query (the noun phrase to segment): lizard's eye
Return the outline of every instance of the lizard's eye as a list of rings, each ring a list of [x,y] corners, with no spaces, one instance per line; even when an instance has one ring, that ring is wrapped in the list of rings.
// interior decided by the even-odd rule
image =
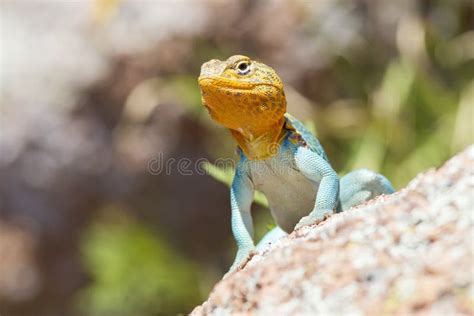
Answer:
[[[243,75],[248,74],[250,71],[250,63],[246,61],[243,61],[239,63],[236,67],[238,74]]]

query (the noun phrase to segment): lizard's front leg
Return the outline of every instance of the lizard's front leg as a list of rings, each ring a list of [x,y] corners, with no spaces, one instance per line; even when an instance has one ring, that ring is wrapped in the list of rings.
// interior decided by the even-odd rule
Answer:
[[[310,214],[302,218],[294,228],[297,229],[303,226],[320,222],[333,213],[337,205],[339,193],[339,179],[336,173],[328,162],[321,156],[305,147],[299,147],[295,154],[295,161],[297,166],[306,177],[316,183],[320,182],[316,197],[314,207]]]
[[[225,278],[244,263],[255,249],[253,238],[253,226],[251,214],[251,204],[253,200],[254,190],[252,183],[249,178],[247,173],[238,166],[232,183],[230,192],[231,204],[231,223],[232,231],[238,247],[238,250],[234,261],[231,267],[224,277]]]

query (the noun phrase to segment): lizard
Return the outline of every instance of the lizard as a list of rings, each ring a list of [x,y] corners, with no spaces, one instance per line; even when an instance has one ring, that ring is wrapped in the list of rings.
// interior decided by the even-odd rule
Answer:
[[[234,55],[224,61],[213,59],[203,64],[198,80],[203,104],[207,109],[212,119],[229,130],[238,145],[237,150],[239,156],[230,190],[231,214],[231,228],[238,250],[233,263],[225,277],[242,267],[256,250],[264,248],[272,241],[306,225],[317,224],[333,214],[360,204],[382,194],[389,194],[395,191],[389,180],[382,175],[366,169],[355,170],[339,179],[318,139],[309,132],[301,122],[286,112],[287,104],[282,80],[271,67],[242,55]],[[277,226],[271,231],[255,246],[253,238],[253,224],[250,210],[255,190],[259,190],[266,196],[272,216]]]

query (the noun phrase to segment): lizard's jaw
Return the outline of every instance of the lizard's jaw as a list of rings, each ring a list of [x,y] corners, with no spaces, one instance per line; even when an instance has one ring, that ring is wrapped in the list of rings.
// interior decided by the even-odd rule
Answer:
[[[241,148],[249,159],[265,159],[275,154],[275,149],[281,140],[283,132],[284,115],[286,111],[286,99],[281,86],[268,83],[258,83],[241,80],[234,80],[220,76],[201,75],[198,81],[201,89],[202,102],[209,112],[212,119],[230,130]]]
[[[286,101],[281,89],[270,85],[262,85],[256,84],[248,85],[241,82],[237,86],[225,85],[220,85],[218,79],[206,77],[200,78],[199,83],[201,90],[202,102],[209,111],[213,119],[222,125],[233,130],[244,130],[253,133],[257,130],[265,130],[268,126],[272,126],[281,121],[286,111]]]

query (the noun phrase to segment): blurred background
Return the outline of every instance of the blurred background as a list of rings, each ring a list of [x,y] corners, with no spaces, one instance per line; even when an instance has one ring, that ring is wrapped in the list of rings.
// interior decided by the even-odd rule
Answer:
[[[218,175],[181,175],[173,168],[169,174],[149,172],[149,162],[158,157],[163,160],[187,158],[194,162],[200,159],[234,158],[235,143],[224,129],[211,121],[201,103],[196,79],[202,63],[213,58],[225,59],[234,54],[244,54],[274,67],[285,82],[290,112],[308,124],[317,134],[335,168],[340,174],[363,166],[386,174],[399,189],[418,173],[441,163],[474,141],[473,120],[474,90],[474,10],[472,0],[319,1],[122,1],[118,0],[72,1],[21,1],[5,0],[1,2],[0,243],[0,315],[162,315],[186,313],[203,300],[233,261],[235,246],[231,235],[228,189]],[[266,208],[256,203],[253,210],[257,236],[261,236],[272,224]]]

